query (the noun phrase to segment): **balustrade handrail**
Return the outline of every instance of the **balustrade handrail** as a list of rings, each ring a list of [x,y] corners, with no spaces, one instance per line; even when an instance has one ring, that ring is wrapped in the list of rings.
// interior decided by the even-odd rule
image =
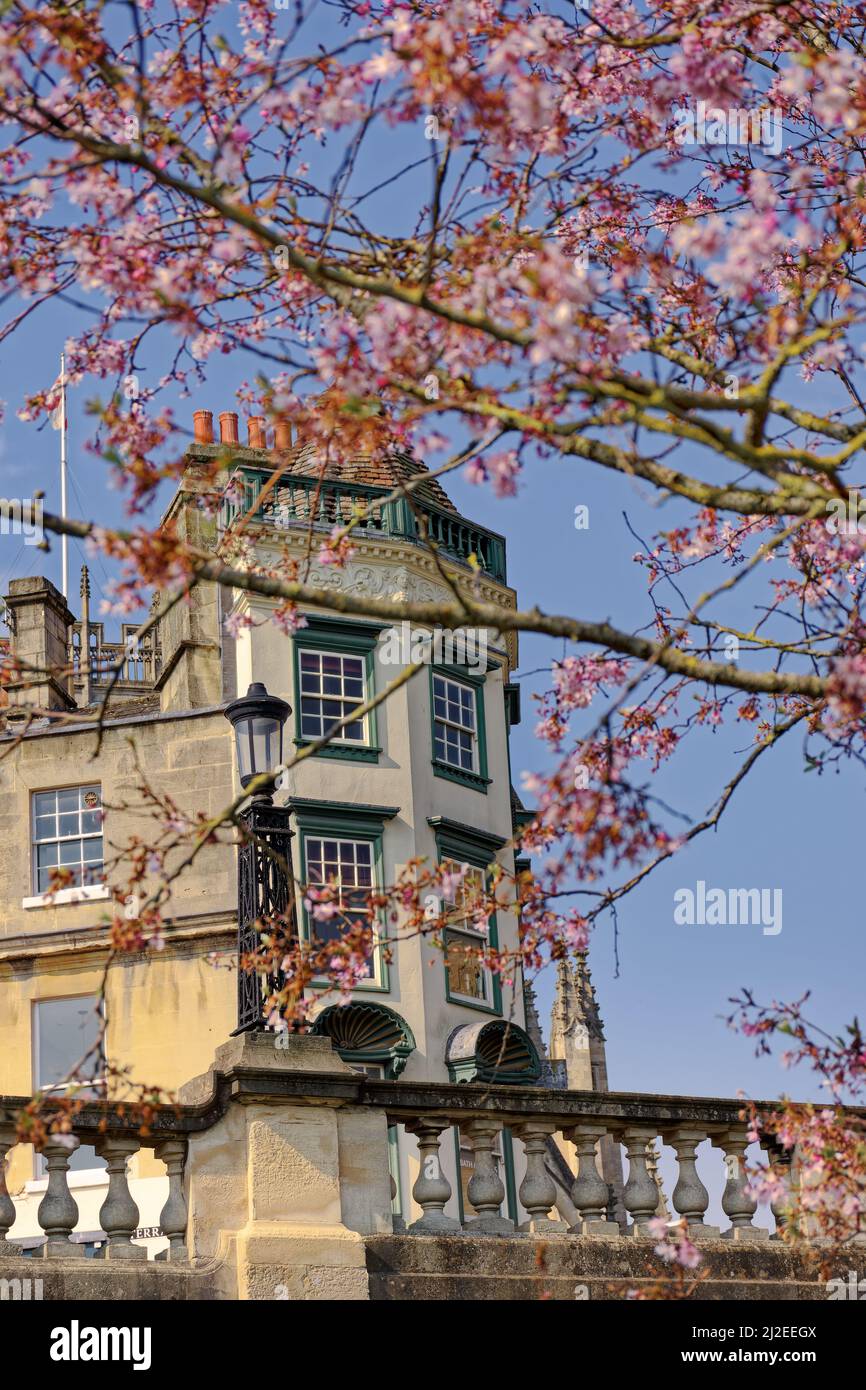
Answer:
[[[405,498],[386,501],[394,489],[337,479],[313,477],[307,474],[284,473],[262,505],[258,498],[266,481],[272,476],[271,470],[243,465],[231,477],[240,481],[244,493],[241,499],[225,497],[220,507],[220,528],[228,531],[238,516],[251,512],[253,519],[279,525],[302,524],[330,528],[336,523],[349,524],[355,502],[366,515],[358,524],[359,536],[366,530],[416,544],[424,540],[416,513]],[[444,555],[464,563],[474,554],[483,571],[501,583],[506,583],[505,537],[435,504],[415,497],[414,504],[431,540]],[[303,495],[304,506],[298,507],[298,494]]]
[[[454,1115],[455,1121],[494,1116],[506,1125],[541,1117],[564,1129],[585,1121],[608,1125],[611,1132],[633,1124],[658,1124],[660,1133],[679,1125],[695,1124],[707,1127],[708,1134],[741,1123],[746,1106],[753,1103],[758,1113],[778,1109],[782,1102],[640,1093],[548,1089],[535,1086],[399,1081],[389,1081],[358,1074],[271,1070],[246,1065],[239,1071],[214,1072],[212,1095],[195,1105],[180,1103],[149,1107],[147,1126],[149,1133],[143,1134],[129,1101],[85,1100],[70,1118],[70,1129],[85,1141],[104,1132],[138,1138],[146,1148],[171,1135],[181,1137],[206,1131],[226,1113],[230,1100],[345,1105],[384,1110],[392,1123],[405,1123],[433,1113]],[[31,1103],[32,1097],[0,1095],[0,1122],[10,1121]],[[42,1113],[63,1112],[65,1105],[44,1097]],[[866,1108],[844,1107],[844,1114],[866,1119]]]
[[[100,624],[89,625],[88,634],[88,650],[85,654],[81,646],[83,623],[75,622],[69,632],[69,660],[72,671],[72,678],[76,686],[84,684],[84,667],[91,685],[100,685],[120,667],[120,674],[117,683],[120,687],[133,687],[137,689],[150,689],[160,675],[162,663],[160,646],[156,636],[140,641],[134,637],[134,629],[127,633],[125,624],[123,640],[109,641],[103,637]]]

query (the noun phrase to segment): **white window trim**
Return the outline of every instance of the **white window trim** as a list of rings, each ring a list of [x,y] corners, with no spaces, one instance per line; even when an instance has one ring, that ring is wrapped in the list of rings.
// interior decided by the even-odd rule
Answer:
[[[30,797],[30,834],[31,886],[38,885],[38,848],[41,843],[60,843],[66,840],[83,840],[104,836],[104,812],[101,783],[81,783],[66,787],[40,788],[32,791]],[[103,814],[103,820],[98,831],[85,834],[58,837],[52,841],[37,841],[36,836],[35,798],[41,792],[55,792],[63,790],[81,790],[85,788],[98,788],[100,803],[99,809]],[[59,904],[86,900],[76,897],[67,897],[63,894],[77,893],[87,888],[105,888],[104,884],[81,885],[73,889],[63,889],[52,895],[47,893],[36,893],[22,900],[22,908],[40,907],[53,905],[52,901]],[[108,897],[108,889],[104,893],[92,894],[93,897]],[[103,847],[103,860],[99,871],[104,872],[104,845]]]
[[[437,671],[434,675],[434,687],[433,723],[434,731],[434,757],[440,764],[457,772],[470,772],[475,775],[479,775],[480,765],[477,699],[475,688],[467,683]],[[464,724],[456,722],[445,715],[437,715],[435,711],[435,679],[441,679],[447,685],[453,685],[470,692],[472,699],[473,723],[471,728]],[[471,734],[472,769],[465,769],[461,762],[451,762],[446,756],[438,754],[435,747],[435,726],[438,722],[465,734]],[[447,743],[444,751],[447,753]]]
[[[107,1187],[109,1180],[108,1168],[84,1168],[67,1172],[67,1180],[69,1188]],[[29,1195],[47,1191],[48,1179],[47,1173],[45,1176],[28,1180],[25,1184],[25,1192]]]
[[[21,901],[22,909],[28,910],[86,902],[106,900],[112,895],[108,884],[94,884],[60,889],[53,893],[46,893],[25,897]]]
[[[326,736],[327,731],[324,727],[324,718],[320,716],[324,731],[316,736],[303,734],[303,698],[318,699],[321,705],[326,699],[339,699],[341,703],[348,704],[342,695],[337,697],[321,694],[317,695],[303,691],[303,677],[302,658],[305,651],[311,652],[320,657],[328,655],[360,660],[362,668],[362,682],[363,690],[361,704],[366,704],[370,698],[368,676],[364,655],[356,652],[331,651],[324,648],[315,648],[311,647],[302,648],[298,657],[298,679],[299,719],[298,725],[302,741],[311,742]],[[363,734],[359,740],[347,737],[344,728],[330,736],[330,743],[352,747],[371,747],[369,714],[364,714],[361,718]],[[320,669],[320,677],[324,681],[324,673]]]

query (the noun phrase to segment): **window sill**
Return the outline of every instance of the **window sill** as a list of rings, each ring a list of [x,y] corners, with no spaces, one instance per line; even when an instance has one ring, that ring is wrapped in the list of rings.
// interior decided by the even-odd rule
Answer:
[[[109,1177],[107,1167],[82,1169],[67,1172],[67,1181],[70,1189],[82,1189],[92,1187],[104,1187],[108,1185]],[[27,1195],[43,1193],[47,1190],[48,1182],[48,1175],[29,1180],[25,1184],[25,1191]]]
[[[378,763],[381,747],[375,746],[360,746],[331,744],[323,747],[310,756],[316,758],[326,758],[371,764]],[[300,750],[310,746],[310,740],[295,739],[294,743]]]
[[[352,992],[369,993],[390,993],[390,985],[388,981],[370,979],[361,981],[354,985]],[[334,990],[334,984],[332,980],[322,977],[311,979],[307,987],[313,990]]]
[[[111,897],[111,892],[107,884],[97,884],[61,889],[52,894],[46,893],[23,898],[21,902],[22,909],[28,910],[93,901],[103,901]]]
[[[478,791],[486,795],[487,789],[493,779],[475,773],[453,767],[446,763],[433,758],[432,765],[435,776],[442,778]]]
[[[480,1000],[474,1000],[470,998],[452,995],[446,989],[445,998],[446,1002],[457,1007],[467,1008],[477,1012],[480,1012],[497,1017],[501,1017],[501,1008],[492,1005]]]

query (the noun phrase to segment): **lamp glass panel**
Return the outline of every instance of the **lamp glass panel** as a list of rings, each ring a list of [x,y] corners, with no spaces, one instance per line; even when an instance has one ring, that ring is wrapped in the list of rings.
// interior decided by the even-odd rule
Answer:
[[[255,765],[254,769],[255,775],[277,768],[281,759],[281,727],[278,721],[271,718],[256,717],[252,720],[253,743]]]
[[[252,776],[251,768],[250,718],[242,718],[235,723],[235,730],[238,770],[242,784]]]

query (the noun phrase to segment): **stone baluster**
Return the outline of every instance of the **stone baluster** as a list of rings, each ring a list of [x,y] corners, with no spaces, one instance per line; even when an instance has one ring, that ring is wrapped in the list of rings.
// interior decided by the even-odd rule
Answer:
[[[474,1154],[474,1171],[467,1188],[469,1202],[478,1214],[464,1223],[467,1234],[482,1234],[501,1235],[512,1234],[515,1228],[513,1222],[499,1213],[506,1195],[504,1186],[500,1177],[494,1146],[502,1125],[494,1119],[479,1119],[461,1127],[471,1142]]]
[[[0,1257],[20,1254],[20,1247],[6,1239],[8,1231],[14,1224],[16,1216],[15,1206],[8,1192],[5,1175],[7,1153],[16,1143],[16,1125],[10,1121],[0,1121]]]
[[[791,1150],[785,1150],[779,1147],[771,1140],[764,1140],[761,1145],[767,1151],[771,1170],[781,1181],[783,1192],[769,1204],[776,1223],[776,1229],[770,1238],[776,1240],[783,1240],[783,1229],[791,1218],[794,1204],[793,1161],[793,1154]]]
[[[43,1258],[71,1258],[80,1253],[68,1238],[78,1219],[78,1207],[68,1187],[68,1169],[72,1154],[79,1145],[79,1140],[74,1136],[66,1134],[50,1134],[42,1146],[48,1169],[48,1181],[45,1194],[38,1208],[37,1217],[40,1226],[47,1238],[41,1249]]]
[[[664,1136],[666,1142],[671,1144],[677,1155],[679,1170],[678,1180],[672,1195],[673,1206],[679,1215],[687,1221],[689,1239],[700,1240],[720,1237],[720,1228],[704,1223],[704,1214],[709,1204],[709,1195],[697,1172],[695,1151],[697,1147],[707,1136],[704,1131],[685,1127],[678,1127]]]
[[[659,1186],[650,1168],[649,1146],[655,1142],[656,1132],[640,1125],[624,1129],[621,1140],[625,1147],[629,1165],[628,1179],[623,1191],[623,1203],[633,1222],[628,1233],[634,1237],[648,1237],[647,1225],[658,1213],[660,1194]]]
[[[138,1207],[129,1190],[127,1174],[127,1161],[140,1147],[138,1140],[122,1136],[106,1136],[97,1143],[97,1152],[106,1159],[109,1178],[108,1192],[99,1213],[100,1224],[108,1237],[103,1256],[109,1260],[147,1260],[146,1248],[131,1244],[131,1238],[139,1223]]]
[[[724,1238],[736,1240],[764,1240],[769,1238],[769,1231],[753,1225],[753,1217],[757,1207],[757,1201],[746,1193],[747,1177],[745,1169],[745,1151],[748,1146],[747,1130],[744,1125],[732,1128],[712,1139],[713,1145],[724,1152],[727,1179],[721,1203],[723,1211],[732,1223],[730,1229],[722,1233]]]
[[[556,1200],[556,1186],[546,1168],[545,1159],[548,1138],[557,1131],[555,1124],[539,1120],[526,1122],[515,1128],[515,1132],[524,1145],[526,1168],[525,1175],[519,1189],[519,1198],[523,1207],[529,1214],[528,1219],[518,1227],[519,1231],[531,1234],[564,1234],[568,1230],[566,1223],[549,1217],[549,1213]]]
[[[608,1184],[599,1173],[596,1156],[597,1144],[608,1132],[605,1126],[594,1124],[580,1124],[565,1131],[565,1135],[574,1144],[577,1154],[577,1174],[572,1187],[571,1198],[580,1215],[580,1221],[568,1229],[570,1234],[613,1237],[619,1235],[619,1226],[607,1219],[609,1196]]]
[[[422,1209],[422,1216],[408,1227],[409,1234],[460,1234],[462,1229],[458,1221],[444,1214],[444,1208],[451,1196],[451,1186],[443,1171],[440,1158],[440,1134],[451,1129],[451,1121],[444,1115],[431,1115],[406,1124],[406,1131],[416,1135],[419,1149],[419,1173],[412,1190],[412,1197]]]
[[[163,1235],[169,1239],[169,1247],[157,1254],[156,1259],[172,1262],[187,1260],[186,1230],[188,1219],[188,1211],[184,1188],[184,1170],[188,1143],[182,1139],[168,1139],[160,1142],[155,1148],[155,1155],[165,1163],[169,1184],[169,1194],[160,1214],[160,1225]]]

